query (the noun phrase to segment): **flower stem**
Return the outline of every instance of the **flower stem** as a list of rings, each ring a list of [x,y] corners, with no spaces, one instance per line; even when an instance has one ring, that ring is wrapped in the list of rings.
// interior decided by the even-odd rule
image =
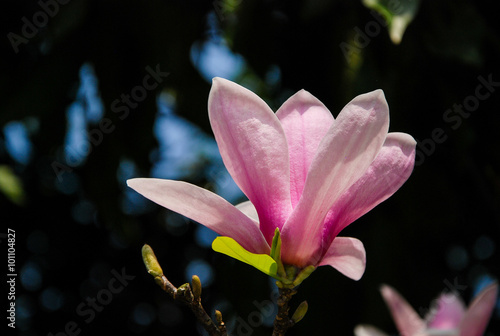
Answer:
[[[287,330],[296,323],[289,317],[289,302],[294,294],[296,293],[296,290],[288,288],[279,288],[279,296],[277,300],[278,312],[275,319],[274,324],[274,328],[272,336],[284,336]]]

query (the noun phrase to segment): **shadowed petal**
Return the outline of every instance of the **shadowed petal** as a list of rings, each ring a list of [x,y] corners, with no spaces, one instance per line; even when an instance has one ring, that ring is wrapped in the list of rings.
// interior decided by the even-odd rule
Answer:
[[[196,221],[221,235],[231,237],[246,249],[253,253],[263,253],[268,254],[270,249],[259,229],[258,224],[221,197],[207,190],[185,182],[150,178],[135,178],[127,181],[128,186],[147,198],[160,205]]]
[[[319,265],[320,266],[328,265],[333,267],[346,276],[354,280],[359,280],[362,276],[365,270],[366,264],[366,253],[362,242],[358,239],[346,237],[336,237]]]
[[[220,152],[225,165],[237,184],[256,208],[259,215],[260,228],[269,244],[272,239],[276,226],[281,228],[291,211],[288,147],[283,129],[277,117],[264,101],[252,92],[241,86],[227,80],[219,78],[214,78],[208,102],[209,117]]]
[[[354,332],[355,336],[390,336],[385,333],[374,327],[369,325],[358,325],[354,330]]]
[[[410,135],[403,133],[389,133],[382,148],[375,159],[362,177],[348,189],[334,205],[329,212],[325,221],[325,227],[323,240],[323,244],[329,245],[331,241],[343,229],[348,225],[363,215],[388,198],[398,190],[409,177],[414,167],[416,141]]]
[[[473,300],[465,314],[460,327],[460,336],[482,336],[487,326],[496,303],[498,292],[498,283],[493,283],[480,292],[478,296]]]
[[[389,110],[382,90],[377,90],[372,92],[358,96],[345,106],[321,142],[310,168],[301,198],[283,228],[282,234],[283,248],[283,259],[285,263],[303,266],[314,264],[319,260],[311,260],[317,249],[321,244],[324,218],[332,206],[346,190],[364,174],[380,150],[387,135],[389,120]]]
[[[412,336],[425,330],[425,322],[420,317],[400,294],[390,286],[384,285],[381,288],[382,295],[390,311],[397,328],[402,336]]]
[[[290,185],[292,206],[296,205],[301,195],[309,168],[315,154],[322,139],[332,124],[334,119],[329,110],[315,97],[305,90],[301,90],[288,99],[279,109],[276,114],[280,121],[285,132],[287,140],[290,160]]]

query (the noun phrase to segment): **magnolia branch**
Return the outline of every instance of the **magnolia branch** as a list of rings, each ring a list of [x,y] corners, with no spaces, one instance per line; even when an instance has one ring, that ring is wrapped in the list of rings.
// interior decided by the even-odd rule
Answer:
[[[186,283],[177,288],[170,282],[164,274],[153,251],[150,246],[146,244],[142,249],[142,255],[144,263],[149,274],[153,276],[156,283],[168,294],[175,300],[187,305],[210,336],[227,336],[227,330],[220,311],[215,310],[215,323],[206,312],[201,303],[201,297],[202,287],[200,279],[197,275],[193,275],[192,280],[192,284]],[[289,303],[292,297],[296,292],[297,285],[315,269],[313,268],[306,269],[301,271],[294,281],[288,281],[286,284],[281,281],[276,281],[279,288],[279,296],[277,301],[278,311],[274,323],[274,328],[272,336],[284,336],[287,330],[301,320],[307,312],[308,306],[306,300],[300,304],[290,319],[289,314]]]
[[[206,312],[201,303],[201,284],[198,276],[194,275],[192,280],[193,288],[192,290],[188,282],[177,288],[162,274],[161,276],[155,277],[155,282],[168,294],[175,300],[181,302],[189,307],[206,331],[212,336],[227,336],[226,327],[222,319],[222,314],[217,310],[215,311],[216,319],[216,324]]]
[[[275,319],[274,324],[274,328],[272,336],[281,336],[285,335],[286,331],[296,323],[289,317],[289,302],[296,291],[292,289],[284,288],[279,289],[279,296],[277,300],[278,312]]]
[[[200,279],[197,275],[193,275],[192,280],[192,289],[188,282],[177,288],[167,279],[163,272],[153,251],[149,245],[145,244],[142,249],[142,255],[144,263],[149,274],[153,276],[156,283],[168,294],[175,300],[181,302],[189,307],[203,327],[208,332],[210,336],[227,336],[226,327],[222,319],[222,314],[217,309],[215,313],[216,322],[214,322],[206,312],[201,303],[201,297],[202,287]]]

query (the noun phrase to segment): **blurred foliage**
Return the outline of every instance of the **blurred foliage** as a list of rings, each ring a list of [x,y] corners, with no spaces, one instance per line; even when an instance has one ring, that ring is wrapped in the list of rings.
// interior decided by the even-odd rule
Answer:
[[[396,330],[377,290],[382,282],[396,287],[419,312],[433,299],[452,284],[460,284],[461,294],[469,303],[477,285],[486,277],[499,276],[500,186],[500,141],[497,135],[500,122],[500,27],[493,1],[422,1],[398,46],[392,42],[383,21],[359,1],[338,0],[290,1],[95,1],[40,1],[8,1],[0,15],[0,29],[4,37],[0,46],[0,167],[0,223],[16,231],[17,302],[19,334],[33,336],[60,332],[73,320],[84,334],[198,335],[194,319],[185,308],[176,306],[155,285],[142,264],[140,250],[145,242],[153,247],[168,278],[177,286],[191,279],[185,272],[192,260],[202,260],[213,267],[212,283],[206,281],[202,299],[207,310],[220,309],[226,321],[241,328],[240,334],[251,335],[243,323],[250,325],[254,335],[269,335],[271,330],[248,318],[273,296],[267,276],[197,243],[198,225],[147,202],[131,202],[121,170],[125,161],[133,163],[133,176],[148,176],[161,153],[153,129],[159,114],[157,98],[162,92],[173,99],[174,112],[211,136],[206,107],[210,85],[190,56],[194,46],[207,41],[223,43],[244,59],[244,66],[232,79],[253,89],[275,109],[292,94],[303,87],[321,100],[335,115],[355,95],[382,87],[391,108],[391,131],[407,132],[419,140],[419,158],[413,175],[399,192],[341,233],[361,239],[366,246],[368,262],[365,276],[358,282],[347,279],[331,268],[320,267],[303,283],[292,304],[308,300],[308,314],[289,335],[317,334],[351,335],[357,323],[370,323],[388,331]],[[89,134],[99,134],[82,164],[71,165],[63,155],[69,126],[68,109],[77,99],[82,65],[90,63],[98,80],[98,91],[104,110],[99,120],[86,123]],[[134,278],[91,318],[76,309],[106,289],[114,275],[123,269]],[[23,123],[33,148],[27,162],[18,161],[10,153],[5,128],[12,121]],[[170,73],[135,106],[118,112],[115,101],[137,92],[148,72],[147,67]],[[203,157],[184,173],[186,181],[217,189],[209,159]],[[500,323],[498,308],[487,335],[499,335]]]
[[[418,11],[420,0],[363,0],[363,3],[366,7],[371,8],[380,14],[388,27],[389,35],[393,43],[398,44],[401,42],[404,32],[409,24],[414,18]]]
[[[22,184],[18,177],[15,175],[10,167],[5,165],[0,165],[0,191],[13,203],[18,205],[22,205],[24,201],[24,194]]]

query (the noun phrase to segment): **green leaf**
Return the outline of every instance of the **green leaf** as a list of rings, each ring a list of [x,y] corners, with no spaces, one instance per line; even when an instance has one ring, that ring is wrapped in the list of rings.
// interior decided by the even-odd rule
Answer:
[[[391,40],[395,44],[399,44],[407,27],[417,14],[420,3],[421,0],[362,0],[363,4],[368,8],[372,9],[379,13],[384,19],[388,25],[388,29]]]
[[[225,254],[233,258],[248,264],[256,268],[262,272],[273,277],[277,278],[277,264],[270,255],[264,254],[258,254],[252,253],[246,250],[232,238],[220,236],[215,239],[212,244],[212,249],[217,252]]]

